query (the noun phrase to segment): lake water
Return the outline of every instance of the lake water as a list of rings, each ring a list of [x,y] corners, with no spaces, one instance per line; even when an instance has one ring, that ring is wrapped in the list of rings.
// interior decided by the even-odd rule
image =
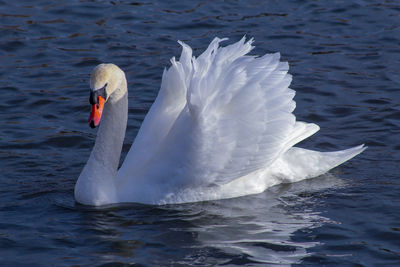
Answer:
[[[317,1],[117,1],[8,1],[0,0],[0,266],[7,266],[243,266],[284,266],[291,265],[316,266],[400,266],[400,184],[399,180],[400,144],[400,2],[387,0]],[[129,85],[129,120],[123,155],[127,153],[145,115],[157,95],[163,68],[169,66],[169,58],[180,55],[180,47],[176,41],[181,40],[192,46],[197,56],[214,37],[229,37],[232,43],[244,35],[255,38],[256,49],[251,53],[260,55],[280,51],[284,60],[288,61],[294,78],[291,87],[297,91],[295,113],[298,119],[319,124],[321,130],[299,146],[324,151],[343,149],[363,143],[370,146],[365,152],[326,175],[299,183],[276,186],[261,194],[226,200],[166,206],[124,205],[102,208],[91,208],[76,204],[73,197],[74,184],[90,153],[96,134],[87,124],[89,109],[89,75],[94,66],[101,62],[115,62],[126,72]]]

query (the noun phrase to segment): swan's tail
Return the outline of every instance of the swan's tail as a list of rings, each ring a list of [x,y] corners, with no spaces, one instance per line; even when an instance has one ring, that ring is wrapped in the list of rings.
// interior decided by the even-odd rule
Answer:
[[[284,180],[281,182],[294,182],[318,176],[343,163],[364,151],[367,147],[363,145],[344,150],[331,152],[321,152],[303,149],[301,148],[293,147],[286,152],[273,164],[272,173],[275,176]]]

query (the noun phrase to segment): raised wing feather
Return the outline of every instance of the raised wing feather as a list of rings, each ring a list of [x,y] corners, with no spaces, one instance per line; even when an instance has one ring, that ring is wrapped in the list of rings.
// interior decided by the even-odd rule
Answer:
[[[184,107],[186,106],[187,87],[190,81],[192,69],[192,50],[186,45],[182,43],[183,50],[179,62],[175,62],[175,57],[171,59],[172,66],[168,70],[164,69],[162,80],[161,87],[157,97],[146,116],[141,126],[133,144],[126,157],[123,164],[120,169],[118,175],[120,177],[132,177],[132,174],[139,172],[142,169],[147,167],[149,162],[156,156],[171,128]]]
[[[188,89],[188,107],[193,120],[197,125],[192,144],[193,150],[198,160],[194,164],[202,166],[198,169],[209,170],[196,175],[205,175],[196,179],[218,184],[225,183],[254,171],[272,164],[286,148],[285,143],[289,140],[295,126],[295,118],[292,112],[295,108],[294,91],[288,88],[292,78],[288,73],[288,63],[279,61],[279,54],[269,54],[262,57],[245,56],[252,48],[250,39],[246,44],[244,38],[237,43],[223,48],[218,47],[219,39],[215,39],[207,50],[199,59],[193,61],[194,71],[192,82]]]
[[[183,52],[179,61],[172,60],[172,67],[164,73],[162,87],[158,96],[143,124],[133,146],[130,151],[120,172],[130,172],[143,179],[152,180],[154,185],[168,183],[172,188],[178,184],[192,186],[203,185],[224,184],[251,172],[269,166],[295,143],[318,130],[310,124],[298,124],[292,112],[296,106],[293,100],[295,92],[288,88],[292,79],[288,72],[288,63],[279,61],[280,53],[270,54],[260,57],[246,55],[252,50],[251,41],[245,42],[244,37],[241,41],[226,47],[218,47],[222,39],[215,38],[204,53],[197,58],[192,58],[190,48],[182,42]],[[134,164],[139,167],[124,167]]]

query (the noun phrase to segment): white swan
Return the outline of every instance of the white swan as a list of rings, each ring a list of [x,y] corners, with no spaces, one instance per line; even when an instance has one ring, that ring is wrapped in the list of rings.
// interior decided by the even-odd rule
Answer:
[[[258,193],[273,185],[284,182],[293,182],[320,175],[360,153],[365,149],[363,145],[336,152],[317,152],[292,146],[315,133],[319,128],[316,124],[298,122],[292,112],[295,108],[294,91],[288,88],[292,79],[288,73],[288,63],[279,61],[280,53],[270,54],[260,57],[245,55],[252,50],[252,40],[245,42],[245,38],[229,46],[219,47],[221,39],[215,38],[204,53],[197,58],[193,57],[191,48],[180,41],[183,48],[179,61],[171,59],[172,66],[163,73],[161,88],[155,101],[148,113],[121,168],[117,171],[127,123],[128,97],[127,84],[124,72],[114,64],[99,64],[91,75],[91,98],[92,110],[89,121],[93,128],[101,121],[95,144],[88,161],[79,177],[75,187],[75,198],[77,202],[89,205],[99,205],[128,202],[155,204],[190,202],[234,197]]]

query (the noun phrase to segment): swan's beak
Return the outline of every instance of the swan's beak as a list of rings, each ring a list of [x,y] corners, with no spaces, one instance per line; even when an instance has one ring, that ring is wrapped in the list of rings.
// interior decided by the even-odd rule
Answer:
[[[106,100],[101,96],[98,96],[97,103],[93,104],[91,107],[91,111],[88,122],[91,128],[94,128],[98,126],[100,122],[104,106]]]

